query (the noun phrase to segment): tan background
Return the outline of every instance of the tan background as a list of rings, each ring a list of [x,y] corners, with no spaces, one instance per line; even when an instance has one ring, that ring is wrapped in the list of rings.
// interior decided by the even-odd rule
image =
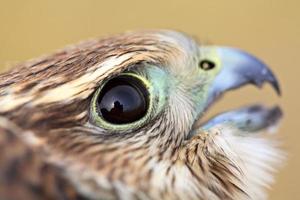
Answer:
[[[278,103],[284,108],[285,116],[280,131],[281,136],[285,142],[284,146],[289,152],[289,159],[285,168],[278,174],[276,183],[270,193],[271,199],[300,199],[300,146],[300,133],[297,129],[300,124],[299,116],[300,110],[299,100],[300,93],[299,89],[300,85],[300,38],[300,1],[294,0],[277,1],[273,0],[231,1],[198,0],[192,1],[185,0],[179,1],[150,0],[146,1],[104,1],[90,0],[72,1],[12,0],[0,0],[0,65],[2,69],[6,68],[18,62],[50,52],[65,45],[89,38],[102,36],[134,29],[149,28],[169,28],[183,31],[193,35],[207,43],[236,46],[251,52],[261,58],[270,65],[281,81],[283,92],[282,98],[278,98],[268,85],[262,92],[250,86],[241,90],[228,94],[218,105],[214,107],[213,112],[235,107],[248,103],[262,101],[268,104]]]

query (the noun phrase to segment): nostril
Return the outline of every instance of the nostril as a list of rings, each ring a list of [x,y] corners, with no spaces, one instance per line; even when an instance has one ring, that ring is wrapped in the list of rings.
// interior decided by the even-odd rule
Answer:
[[[205,59],[205,60],[200,61],[199,66],[200,68],[206,71],[210,70],[214,68],[215,68],[215,63],[209,60]]]

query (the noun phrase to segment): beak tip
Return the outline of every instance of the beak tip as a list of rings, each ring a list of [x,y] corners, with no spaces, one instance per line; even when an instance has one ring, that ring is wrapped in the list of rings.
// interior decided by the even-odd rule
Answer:
[[[273,72],[271,77],[272,77],[271,81],[270,79],[269,82],[275,91],[278,96],[281,96],[282,94],[279,82],[273,74]]]
[[[277,83],[273,86],[278,96],[281,96],[282,94],[279,84],[276,82]]]

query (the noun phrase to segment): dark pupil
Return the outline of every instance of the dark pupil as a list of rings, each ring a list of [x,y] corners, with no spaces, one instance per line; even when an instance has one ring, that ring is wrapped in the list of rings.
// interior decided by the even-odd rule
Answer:
[[[129,76],[124,75],[112,79],[108,81],[102,89],[99,96],[97,100],[97,109],[99,114],[107,121],[114,124],[121,124],[130,123],[138,120],[142,118],[146,114],[148,106],[148,95],[146,89],[143,85],[137,78]]]
[[[202,60],[199,64],[200,68],[204,70],[210,70],[214,68],[215,67],[215,63],[209,60]]]

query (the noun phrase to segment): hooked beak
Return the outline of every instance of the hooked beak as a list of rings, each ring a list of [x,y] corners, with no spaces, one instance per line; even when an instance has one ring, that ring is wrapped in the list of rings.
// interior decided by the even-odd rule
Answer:
[[[216,50],[220,58],[221,62],[221,70],[213,82],[211,87],[209,91],[208,102],[208,106],[212,103],[223,93],[229,90],[235,89],[247,84],[253,84],[258,87],[260,87],[266,82],[270,84],[279,96],[281,93],[279,83],[276,78],[272,72],[264,63],[253,56],[243,51],[237,49],[226,47],[217,47]]]
[[[253,56],[243,51],[237,49],[226,47],[206,46],[208,47],[202,47],[204,52],[212,52],[216,53],[219,60],[220,70],[211,84],[209,88],[207,100],[204,110],[207,110],[221,95],[227,91],[235,89],[248,84],[252,84],[260,88],[265,83],[269,83],[279,96],[281,93],[279,83],[278,81],[272,72],[264,63]],[[200,116],[193,126],[193,131],[191,131],[187,138],[189,138],[198,133],[199,129],[202,130],[209,129],[218,125],[219,124],[229,123],[230,124],[238,129],[248,132],[257,132],[277,124],[282,116],[282,110],[277,106],[270,108],[260,105],[253,105],[219,114],[205,123],[201,123],[201,117],[205,112],[200,112]]]

